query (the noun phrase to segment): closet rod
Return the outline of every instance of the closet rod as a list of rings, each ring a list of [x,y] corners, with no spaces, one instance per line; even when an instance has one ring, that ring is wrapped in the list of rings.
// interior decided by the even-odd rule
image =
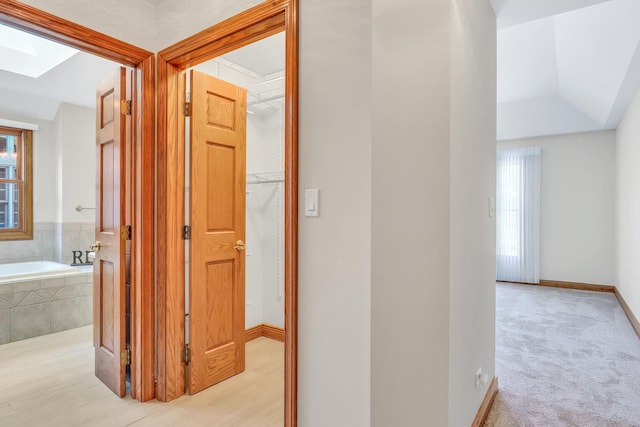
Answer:
[[[284,182],[284,179],[267,179],[263,180],[260,180],[248,182],[245,183],[248,185],[254,184],[273,183],[279,183]]]
[[[274,95],[276,96],[272,96],[263,98],[258,98],[257,100],[246,103],[248,107],[266,102],[272,101],[285,98],[284,97],[284,95]]]

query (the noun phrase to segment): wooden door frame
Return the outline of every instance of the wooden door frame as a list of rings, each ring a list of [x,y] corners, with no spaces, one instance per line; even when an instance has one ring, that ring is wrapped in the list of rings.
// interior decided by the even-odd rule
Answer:
[[[135,69],[132,108],[134,116],[134,146],[132,152],[133,182],[128,183],[129,200],[132,206],[132,228],[131,275],[132,289],[137,290],[131,298],[132,344],[132,356],[131,373],[132,397],[143,402],[155,398],[154,381],[154,241],[154,178],[155,138],[154,132],[155,104],[155,56],[150,52],[14,0],[3,0],[0,4],[0,23],[34,34],[119,63]]]
[[[158,55],[158,112],[157,121],[158,149],[157,192],[158,196],[157,239],[165,245],[158,245],[157,300],[158,377],[156,398],[163,401],[169,401],[185,394],[185,366],[180,357],[184,346],[185,314],[184,281],[185,273],[185,256],[181,230],[184,224],[185,146],[180,144],[179,132],[184,132],[184,125],[179,118],[180,107],[184,101],[184,96],[178,89],[184,84],[179,77],[182,70],[282,31],[286,33],[285,134],[285,284],[285,427],[297,426],[297,270],[298,190],[297,186],[298,156],[298,0],[269,0],[160,51]]]

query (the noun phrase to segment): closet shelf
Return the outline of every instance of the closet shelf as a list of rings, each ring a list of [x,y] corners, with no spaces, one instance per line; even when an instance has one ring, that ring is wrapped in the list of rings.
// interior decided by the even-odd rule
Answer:
[[[277,183],[284,182],[284,172],[268,172],[266,173],[251,173],[246,175],[246,185],[256,184]]]

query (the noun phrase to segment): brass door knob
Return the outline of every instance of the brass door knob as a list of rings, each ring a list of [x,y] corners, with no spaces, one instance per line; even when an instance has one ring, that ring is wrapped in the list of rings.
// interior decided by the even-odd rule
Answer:
[[[239,251],[244,251],[245,249],[245,245],[243,241],[242,240],[238,240],[235,245],[234,248]]]
[[[94,251],[98,250],[102,247],[102,243],[100,241],[96,241],[95,243],[90,245],[90,249]]]

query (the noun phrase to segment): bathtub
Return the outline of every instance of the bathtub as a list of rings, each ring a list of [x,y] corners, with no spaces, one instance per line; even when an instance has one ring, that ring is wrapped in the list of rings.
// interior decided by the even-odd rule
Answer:
[[[0,264],[0,344],[15,341],[88,325],[92,323],[92,282],[93,276],[91,266],[78,268],[49,261],[35,261],[10,264]]]
[[[60,275],[77,273],[79,270],[72,266],[50,261],[33,261],[8,264],[0,264],[0,285],[4,283],[10,283],[19,280],[31,280]]]

